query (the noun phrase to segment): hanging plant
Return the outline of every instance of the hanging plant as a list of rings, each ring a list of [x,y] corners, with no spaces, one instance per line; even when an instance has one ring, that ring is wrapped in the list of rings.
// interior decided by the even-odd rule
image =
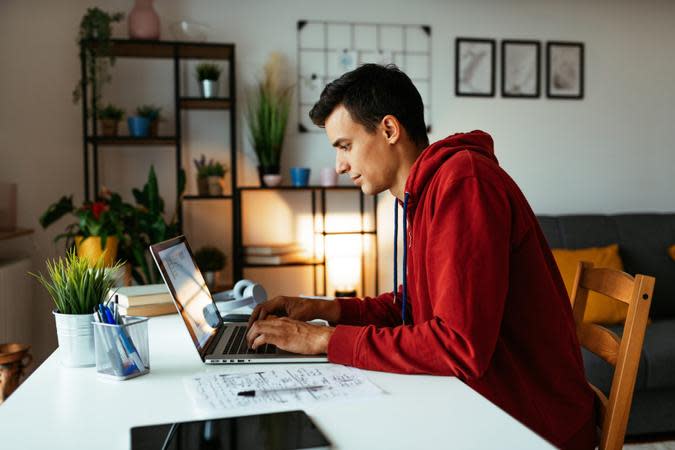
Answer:
[[[111,76],[108,69],[114,65],[115,59],[111,54],[112,45],[111,40],[112,24],[120,21],[125,17],[122,12],[110,14],[95,7],[88,9],[81,21],[77,41],[80,48],[80,56],[86,57],[86,64],[85,68],[88,84],[92,86],[93,106],[98,110],[100,105],[101,95],[103,85],[111,81]],[[83,82],[82,78],[73,90],[73,102],[77,104],[82,97]]]

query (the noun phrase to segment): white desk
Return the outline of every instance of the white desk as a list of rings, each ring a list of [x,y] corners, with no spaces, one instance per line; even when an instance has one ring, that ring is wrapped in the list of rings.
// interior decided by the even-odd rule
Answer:
[[[66,369],[60,366],[57,350],[0,408],[0,442],[3,450],[24,449],[127,449],[130,445],[129,429],[133,426],[239,415],[243,412],[208,415],[194,408],[182,381],[186,377],[201,372],[215,373],[252,371],[252,366],[205,366],[200,360],[179,317],[174,315],[150,319],[149,323],[151,372],[145,376],[121,382],[105,381],[96,377],[95,368]],[[548,443],[453,377],[414,376],[367,372],[368,378],[390,394],[359,401],[325,402],[308,405],[305,410],[338,449],[378,448],[399,449],[455,448],[460,449],[552,449]],[[247,409],[246,413],[272,412],[273,409]],[[116,433],[109,432],[113,423]]]

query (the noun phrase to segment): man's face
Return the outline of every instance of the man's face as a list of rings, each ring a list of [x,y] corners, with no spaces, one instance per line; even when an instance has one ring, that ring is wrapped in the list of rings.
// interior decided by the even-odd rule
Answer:
[[[360,186],[362,191],[366,194],[375,195],[391,188],[395,181],[397,162],[386,134],[380,123],[374,133],[369,133],[364,126],[352,120],[351,116],[344,106],[338,105],[326,120],[325,129],[331,143],[336,149],[336,170],[339,174],[346,173],[351,177],[355,185]]]

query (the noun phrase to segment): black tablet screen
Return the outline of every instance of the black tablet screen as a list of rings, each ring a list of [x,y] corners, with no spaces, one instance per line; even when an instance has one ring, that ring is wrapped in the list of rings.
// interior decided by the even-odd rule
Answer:
[[[238,417],[137,427],[131,429],[131,450],[198,450],[215,450],[264,449],[287,450],[325,448],[330,448],[329,442],[306,414],[302,410],[286,412]]]

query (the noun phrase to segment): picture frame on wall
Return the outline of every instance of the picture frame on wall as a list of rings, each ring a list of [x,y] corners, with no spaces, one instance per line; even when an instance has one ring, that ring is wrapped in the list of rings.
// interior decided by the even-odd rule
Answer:
[[[456,38],[455,43],[455,96],[495,97],[496,40],[492,39],[460,38]]]
[[[546,58],[546,65],[547,69],[546,82],[547,97],[561,99],[582,99],[584,96],[584,44],[579,42],[547,41]]]
[[[501,93],[502,97],[513,98],[538,98],[541,94],[540,82],[541,52],[541,42],[532,40],[503,40],[501,43]]]

